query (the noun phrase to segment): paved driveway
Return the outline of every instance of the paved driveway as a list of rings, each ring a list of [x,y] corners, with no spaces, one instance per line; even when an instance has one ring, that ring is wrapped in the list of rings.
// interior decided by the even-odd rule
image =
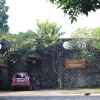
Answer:
[[[80,89],[78,90],[49,90],[33,91],[20,91],[4,92],[0,92],[0,100],[100,100],[100,88],[98,91],[93,89]],[[86,94],[88,93],[91,94],[87,96],[84,94]]]
[[[92,96],[100,96],[100,88],[99,90],[95,89],[78,89],[74,90],[47,90],[33,91],[16,91],[4,92],[0,92],[0,96],[83,96],[87,93],[89,93],[91,97]]]

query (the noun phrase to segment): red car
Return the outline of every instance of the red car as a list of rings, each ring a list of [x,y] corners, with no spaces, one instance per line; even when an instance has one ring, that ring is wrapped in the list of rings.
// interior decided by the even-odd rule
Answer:
[[[15,73],[12,78],[12,82],[11,85],[12,89],[18,89],[16,88],[20,89],[24,88],[27,89],[31,89],[31,85],[30,78],[28,74],[29,73],[23,72],[18,72],[20,73]]]

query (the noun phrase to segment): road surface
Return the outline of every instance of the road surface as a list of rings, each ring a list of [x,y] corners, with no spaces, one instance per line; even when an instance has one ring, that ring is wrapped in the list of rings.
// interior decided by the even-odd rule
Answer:
[[[100,100],[100,97],[98,96],[59,96],[61,97],[57,96],[45,96],[47,97],[39,96],[40,97],[36,96],[37,97],[31,96],[32,97],[28,96],[29,97],[25,96],[21,96],[23,97],[0,97],[0,100]]]

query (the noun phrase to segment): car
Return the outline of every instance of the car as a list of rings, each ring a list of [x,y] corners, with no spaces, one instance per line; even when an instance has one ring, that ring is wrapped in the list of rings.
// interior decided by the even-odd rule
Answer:
[[[31,85],[30,77],[27,72],[20,72],[13,74],[11,85],[11,88],[14,89],[31,89],[32,86]]]

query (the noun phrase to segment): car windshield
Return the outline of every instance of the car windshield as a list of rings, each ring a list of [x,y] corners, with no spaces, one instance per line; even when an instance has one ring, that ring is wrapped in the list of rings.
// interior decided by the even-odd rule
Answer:
[[[16,78],[25,78],[26,74],[20,73],[21,74],[16,74]]]

